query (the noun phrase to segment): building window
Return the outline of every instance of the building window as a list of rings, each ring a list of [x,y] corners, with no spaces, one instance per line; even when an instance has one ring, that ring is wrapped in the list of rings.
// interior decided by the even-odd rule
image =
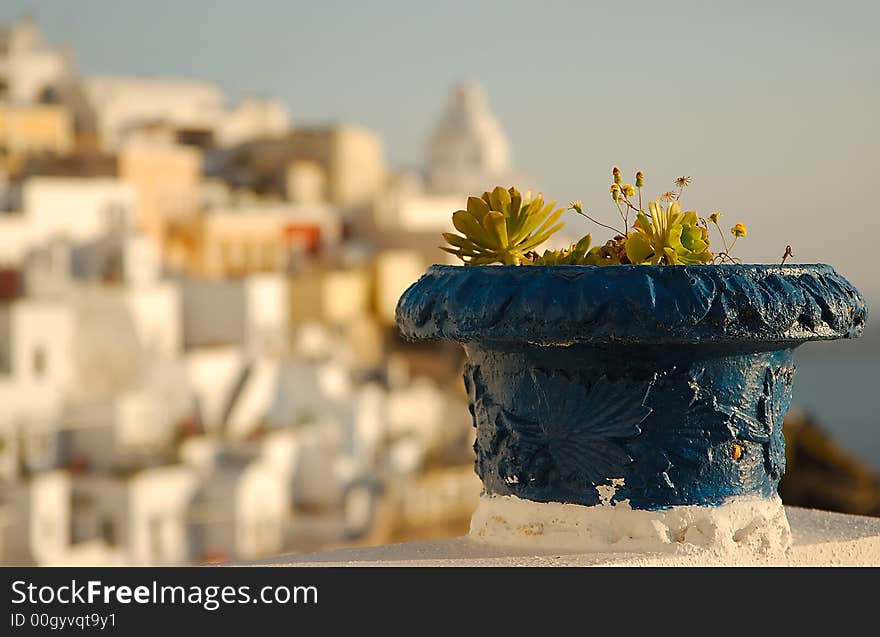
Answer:
[[[33,352],[33,373],[38,378],[42,377],[45,373],[47,366],[47,356],[45,350],[41,347],[37,347]]]

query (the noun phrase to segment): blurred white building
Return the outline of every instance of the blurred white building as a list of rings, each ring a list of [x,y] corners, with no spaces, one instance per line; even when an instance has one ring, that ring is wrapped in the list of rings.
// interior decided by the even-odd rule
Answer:
[[[477,88],[460,88],[431,138],[425,178],[401,179],[389,194],[382,138],[353,125],[291,128],[286,108],[277,101],[250,98],[232,106],[218,87],[208,82],[124,76],[87,78],[81,87],[66,53],[43,46],[36,24],[26,20],[0,31],[0,134],[17,156],[5,155],[0,178],[0,527],[0,564],[183,564],[230,559],[255,559],[313,542],[350,539],[369,531],[388,484],[424,470],[450,437],[471,428],[463,409],[451,413],[449,392],[432,381],[412,381],[403,365],[391,370],[384,359],[397,298],[428,264],[420,246],[407,245],[415,236],[435,232],[473,180],[493,179],[509,165],[507,142]],[[400,246],[372,245],[357,229],[381,199],[375,219]],[[41,135],[25,134],[39,122]]]
[[[20,471],[38,471],[52,468],[58,460],[59,451],[55,434],[57,422],[71,393],[75,374],[74,358],[75,318],[71,308],[60,304],[38,300],[20,299],[0,305],[0,404],[4,405],[0,414],[0,481],[16,479]]]
[[[497,118],[490,108],[483,89],[477,83],[464,83],[454,88],[449,104],[432,131],[427,144],[426,168],[428,190],[435,194],[479,193],[509,178],[511,169],[510,144]]]
[[[253,97],[247,97],[230,109],[228,109],[220,119],[215,129],[215,140],[218,145],[224,147],[230,147],[256,139],[273,138],[281,136],[292,127],[286,106],[278,100]]]
[[[193,141],[200,140],[206,144],[226,146],[240,143],[247,140],[277,137],[285,133],[291,126],[286,107],[279,101],[250,98],[231,108],[227,104],[227,99],[219,87],[211,82],[153,77],[123,76],[91,76],[83,81],[86,93],[97,118],[97,125],[103,145],[108,150],[118,148],[129,130],[151,122],[162,122],[171,126]]]
[[[70,522],[71,518],[70,478],[64,471],[45,471],[24,482],[0,481],[0,564],[50,563],[59,561],[70,554],[71,536]]]
[[[121,563],[139,565],[173,565],[185,563],[191,558],[187,538],[187,510],[198,484],[198,476],[194,470],[184,465],[148,468],[127,473],[104,473],[75,476],[72,486],[71,549],[76,552],[78,546],[90,546],[92,554],[103,555],[103,563]],[[71,561],[69,556],[47,563]]]
[[[511,169],[510,144],[481,87],[474,83],[465,83],[453,88],[449,103],[430,133],[425,148],[425,159],[422,174],[411,172],[396,175],[389,185],[387,193],[375,208],[373,216],[373,238],[382,248],[418,250],[426,264],[455,262],[454,258],[436,249],[443,240],[438,236],[443,232],[456,232],[451,221],[452,213],[465,207],[468,196],[477,196],[497,185],[516,186],[526,191],[531,186]]]
[[[187,349],[233,345],[242,349],[249,354],[268,352],[278,355],[283,352],[288,339],[289,313],[288,285],[285,277],[279,274],[257,274],[232,280],[210,279],[181,279],[183,305],[183,343]]]
[[[19,264],[30,250],[44,247],[53,239],[59,238],[77,242],[92,241],[111,233],[115,228],[131,226],[137,211],[137,199],[131,186],[119,179],[107,177],[28,177],[18,188],[17,198],[21,207],[0,214],[0,261],[10,264]]]
[[[38,26],[34,19],[26,17],[12,25],[0,25],[0,100],[9,100],[15,102],[37,102],[48,89],[52,89],[67,81],[71,74],[71,56],[67,51],[47,47],[42,42],[42,37]]]

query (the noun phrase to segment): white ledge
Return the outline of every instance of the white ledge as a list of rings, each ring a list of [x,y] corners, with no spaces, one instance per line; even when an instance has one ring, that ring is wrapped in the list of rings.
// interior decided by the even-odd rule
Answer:
[[[880,518],[848,515],[791,507],[785,507],[792,534],[792,546],[782,555],[762,555],[749,551],[721,555],[708,551],[684,554],[624,552],[564,552],[518,546],[510,547],[495,546],[466,537],[337,550],[332,552],[278,556],[258,563],[262,565],[293,566],[547,566],[848,566],[880,566]]]
[[[513,496],[482,495],[471,520],[470,537],[497,545],[570,552],[677,553],[693,553],[707,550],[721,556],[746,550],[761,554],[784,554],[791,547],[791,531],[779,496],[770,499],[738,496],[730,498],[719,506],[676,506],[658,510],[633,510],[626,501],[613,505],[609,505],[616,485],[599,487],[602,504],[595,506],[527,501]]]

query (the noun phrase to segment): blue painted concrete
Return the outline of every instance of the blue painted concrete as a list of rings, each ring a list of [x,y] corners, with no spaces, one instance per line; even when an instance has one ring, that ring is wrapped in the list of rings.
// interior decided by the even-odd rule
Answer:
[[[858,337],[867,318],[866,305],[855,288],[828,266],[655,266],[434,266],[403,294],[398,306],[398,323],[405,338],[441,338],[461,342],[469,355],[464,377],[476,430],[476,469],[487,493],[516,495],[527,500],[599,504],[597,487],[622,477],[613,501],[628,500],[632,508],[653,509],[686,504],[715,505],[734,495],[774,496],[785,466],[782,421],[790,403],[794,371],[792,349],[809,340]]]

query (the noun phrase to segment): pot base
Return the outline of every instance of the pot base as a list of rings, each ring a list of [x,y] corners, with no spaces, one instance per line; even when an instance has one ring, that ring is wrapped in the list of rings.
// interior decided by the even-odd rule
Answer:
[[[677,506],[660,510],[635,510],[625,502],[612,505],[585,506],[573,504],[533,502],[515,497],[483,494],[471,520],[470,537],[484,542],[500,545],[583,552],[680,552],[687,553],[705,551],[720,554],[743,551],[768,555],[785,553],[791,545],[791,532],[780,497],[765,499],[749,497],[733,497],[720,506]]]

